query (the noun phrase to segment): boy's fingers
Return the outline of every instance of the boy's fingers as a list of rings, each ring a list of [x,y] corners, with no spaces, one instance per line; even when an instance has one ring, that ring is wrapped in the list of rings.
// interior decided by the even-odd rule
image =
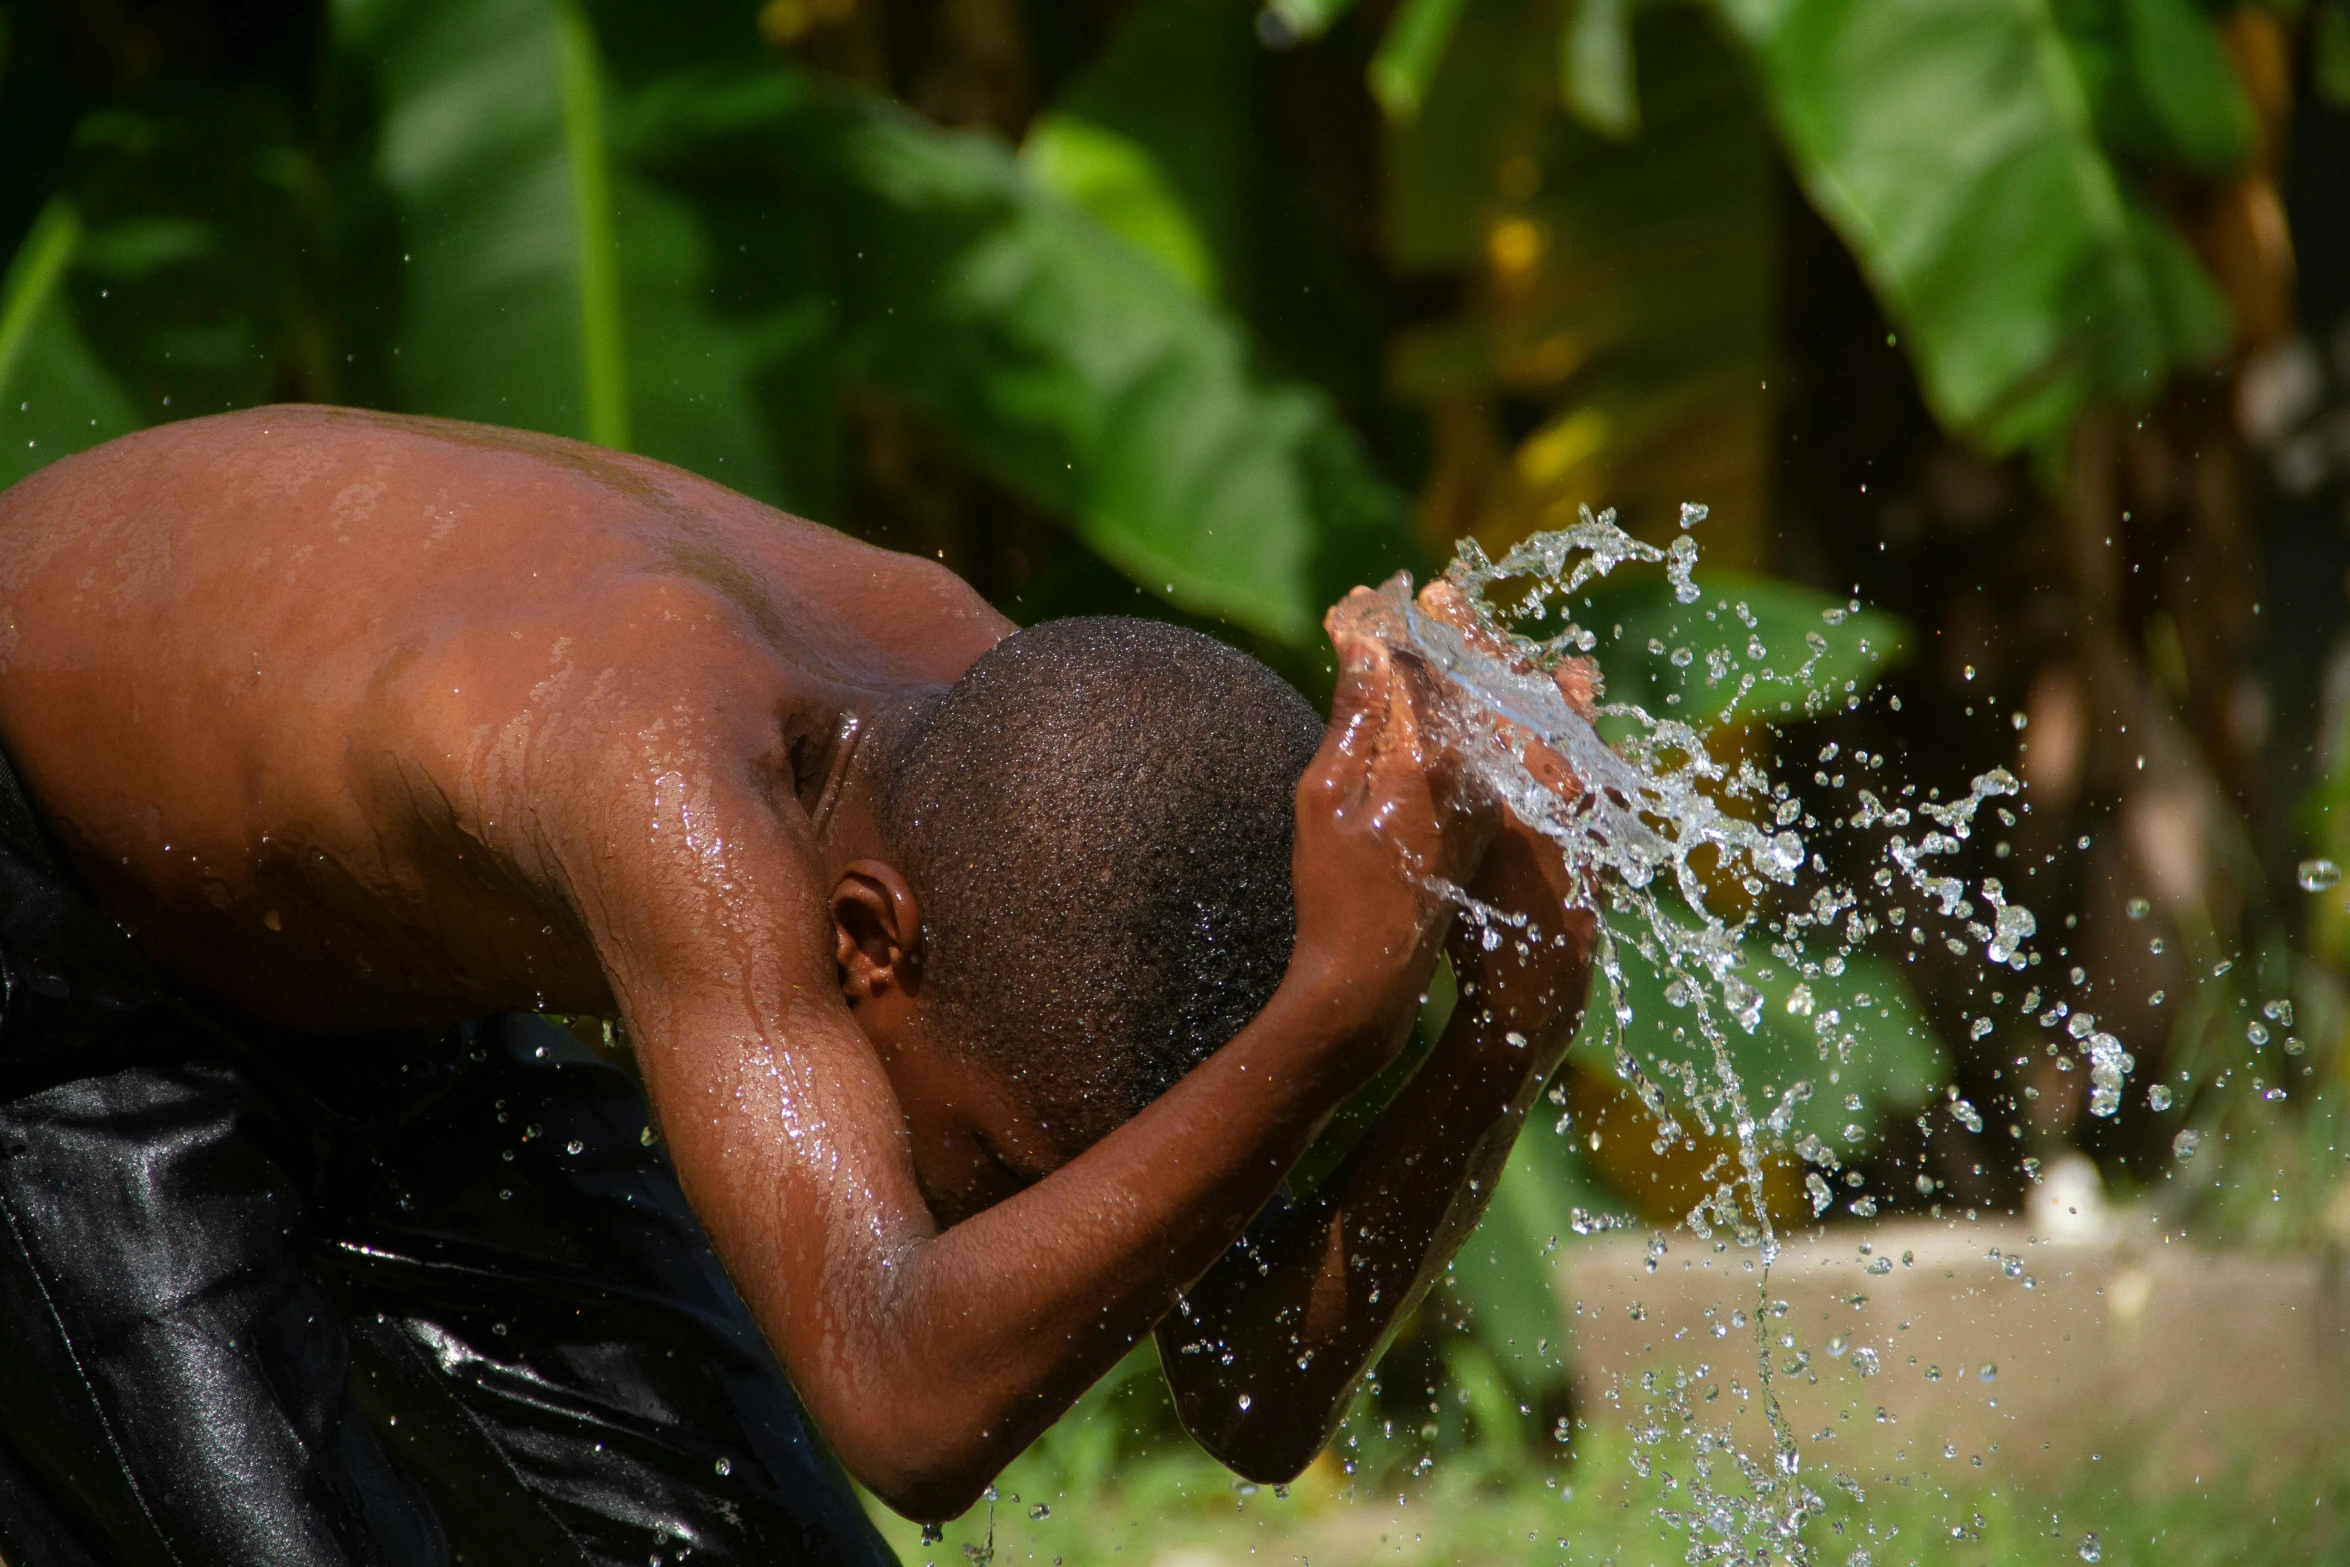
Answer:
[[[1340,672],[1332,701],[1332,721],[1325,747],[1333,747],[1335,755],[1358,761],[1376,755],[1394,703],[1391,661],[1384,646],[1369,637],[1347,637],[1339,644]]]
[[[1588,722],[1596,718],[1596,700],[1600,686],[1598,667],[1587,659],[1569,657],[1552,670],[1553,681],[1571,708]]]

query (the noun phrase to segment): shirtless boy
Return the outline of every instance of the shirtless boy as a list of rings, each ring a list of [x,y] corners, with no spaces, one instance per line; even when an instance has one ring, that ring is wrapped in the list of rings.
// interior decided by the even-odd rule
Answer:
[[[912,1518],[955,1515],[1086,1387],[1153,1329],[1184,1424],[1236,1471],[1280,1480],[1314,1458],[1375,1351],[1464,1236],[1581,1007],[1588,931],[1454,952],[1465,999],[1424,1067],[1332,1176],[1293,1199],[1281,1179],[1337,1106],[1398,1054],[1450,921],[1432,877],[1511,909],[1558,908],[1557,867],[1527,832],[1457,788],[1423,729],[1426,695],[1378,643],[1346,635],[1329,729],[1266,669],[1197,635],[1122,619],[1014,627],[936,564],[875,549],[656,463],[537,435],[331,409],[283,406],[158,428],[55,463],[0,497],[0,835],[0,1550],[12,1563],[885,1562],[833,1460]],[[538,1013],[621,1020],[643,1079],[637,1087]]]

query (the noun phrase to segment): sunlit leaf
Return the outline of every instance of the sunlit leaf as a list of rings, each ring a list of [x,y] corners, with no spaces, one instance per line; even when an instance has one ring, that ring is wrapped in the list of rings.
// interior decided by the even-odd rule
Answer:
[[[1341,16],[1352,7],[1354,0],[1268,0],[1263,10],[1272,19],[1267,30],[1274,39],[1298,40],[1311,39],[1323,33]]]
[[[1161,214],[1149,220],[1157,228],[1188,227],[1204,252],[1216,285],[1205,292],[1236,313],[1245,312],[1251,285],[1258,176],[1263,159],[1263,87],[1269,56],[1254,34],[1247,0],[1145,0],[1125,11],[1101,51],[1063,87],[1037,128],[1046,130],[1071,117],[1121,138],[1155,175]],[[1053,178],[1046,185],[1074,199],[1116,232],[1129,232],[1097,203]],[[1037,130],[1032,129],[1022,151],[1022,163],[1034,172]]]
[[[1040,116],[1022,143],[1019,162],[1034,180],[1086,211],[1105,228],[1163,264],[1172,276],[1203,297],[1213,298],[1217,291],[1216,266],[1198,227],[1149,150],[1128,136],[1066,111]]]
[[[383,108],[378,167],[400,202],[404,253],[397,393],[405,408],[580,437],[679,462],[752,494],[774,494],[773,464],[747,387],[755,343],[731,336],[705,308],[708,245],[691,210],[613,166],[597,42],[571,0],[348,0],[337,12],[339,46],[374,77]]]
[[[1369,67],[1368,78],[1372,93],[1393,120],[1407,121],[1418,115],[1467,0],[1403,0]]]
[[[1561,94],[1563,102],[1587,127],[1618,140],[1637,132],[1639,121],[1628,0],[1576,0],[1561,35]]]
[[[1719,0],[1719,7],[1751,49],[1789,158],[1810,197],[1850,246],[1903,335],[1937,416],[1996,450],[2051,439],[2091,396],[2144,400],[2174,366],[2194,362],[2214,348],[2208,337],[2180,332],[2182,318],[2209,319],[2207,302],[2180,309],[2175,296],[2211,292],[2184,258],[2162,253],[2099,143],[2088,87],[2048,0]],[[2208,112],[2185,86],[2191,66],[2174,61],[2166,111],[2200,125]]]
[[[1026,179],[999,143],[941,131],[855,91],[774,72],[653,91],[638,106],[635,134],[649,159],[689,180],[695,201],[733,207],[714,220],[771,283],[770,309],[813,295],[827,301],[843,369],[935,419],[980,465],[1069,517],[1086,543],[1142,584],[1182,605],[1296,644],[1311,640],[1318,619],[1317,558],[1327,538],[1352,533],[1371,540],[1395,533],[1395,497],[1365,472],[1359,451],[1324,399],[1303,387],[1260,380],[1236,325],[1094,219]],[[791,224],[761,223],[736,191],[793,213]]]

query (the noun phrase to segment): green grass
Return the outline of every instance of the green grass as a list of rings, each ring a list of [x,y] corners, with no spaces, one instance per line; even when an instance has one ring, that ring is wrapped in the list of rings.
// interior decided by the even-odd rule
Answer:
[[[1697,1554],[1693,1535],[1665,1521],[1689,1511],[1687,1448],[1653,1447],[1650,1475],[1638,1476],[1623,1419],[1603,1403],[1585,1411],[1568,1452],[1555,1456],[1529,1418],[1505,1422],[1474,1367],[1434,1389],[1446,1418],[1413,1429],[1367,1397],[1324,1458],[1291,1488],[1259,1488],[1238,1481],[1173,1431],[1152,1365],[1132,1361],[1003,1474],[995,1495],[925,1545],[916,1526],[875,1510],[907,1567],[1340,1567],[1345,1564],[1639,1567],[1700,1561],[1785,1561],[1786,1554]],[[2350,1465],[2342,1458],[2284,1468],[2246,1451],[2234,1476],[2178,1487],[2150,1487],[2120,1447],[2053,1473],[2003,1472],[2006,1459],[1887,1450],[1861,1466],[1858,1497],[1825,1473],[1805,1475],[1827,1504],[1803,1534],[1811,1561],[1832,1566],[1907,1567],[2083,1562],[2083,1536],[2094,1534],[2102,1567],[2249,1567],[2350,1561]]]

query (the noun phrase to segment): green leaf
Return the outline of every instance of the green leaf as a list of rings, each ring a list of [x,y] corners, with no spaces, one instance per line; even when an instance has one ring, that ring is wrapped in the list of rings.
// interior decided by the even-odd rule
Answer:
[[[1384,396],[1385,306],[1357,255],[1291,160],[1282,156],[1273,114],[1271,57],[1259,38],[1250,0],[1142,0],[1124,12],[1104,48],[1062,89],[1023,145],[1022,167],[1112,229],[1158,254],[1185,276],[1214,278],[1206,294],[1242,323],[1262,367],[1309,381],[1329,394],[1358,426],[1394,418]],[[1038,159],[1040,131],[1053,139],[1070,118],[1127,140],[1116,161],[1134,170],[1104,168],[1099,179],[1063,180]],[[1366,565],[1337,585],[1337,593],[1359,580],[1377,580]]]
[[[1782,1141],[1790,1145],[1808,1133],[1842,1152],[1866,1151],[1886,1116],[1915,1110],[1947,1076],[1943,1051],[1897,964],[1867,952],[1847,959],[1841,974],[1802,976],[1773,956],[1759,952],[1741,975],[1765,997],[1758,1025],[1751,1034],[1722,1018],[1725,1050],[1751,1115],[1765,1123],[1783,1102],[1787,1111]],[[1636,950],[1641,928],[1630,915],[1610,913],[1606,921],[1618,944],[1633,1021],[1625,1028],[1624,1045],[1647,1074],[1666,1085],[1669,1098],[1686,1122],[1686,1095],[1671,1082],[1687,1071],[1709,1095],[1721,1089],[1711,1047],[1699,1034],[1690,1011],[1667,998],[1668,978]],[[1583,1026],[1569,1052],[1586,1070],[1613,1081],[1617,1067],[1606,1029],[1613,1018],[1605,974],[1596,972]],[[1847,1095],[1860,1098],[1860,1110],[1848,1107]],[[1723,1111],[1708,1109],[1718,1127]]]
[[[2350,108],[2350,5],[2343,0],[2329,0],[2318,9],[2311,21],[2310,66],[2312,88],[2319,101],[2338,112]]]
[[[1725,572],[1704,572],[1694,579],[1702,594],[1694,603],[1681,604],[1668,584],[1654,577],[1609,580],[1590,594],[1573,618],[1601,638],[1597,658],[1605,677],[1605,701],[1633,703],[1653,715],[1709,727],[1735,707],[1741,716],[1764,721],[1825,711],[1870,688],[1884,669],[1904,651],[1909,637],[1902,622],[1887,612],[1854,610],[1823,594],[1782,580]],[[1605,720],[1602,731],[1619,733],[1635,719]]]
[[[2128,17],[2132,75],[2171,143],[2189,162],[2206,171],[2224,171],[2240,165],[2254,150],[2257,133],[2253,110],[2221,45],[2214,24],[2192,0],[2124,0]]]
[[[0,489],[53,460],[139,428],[140,423],[125,393],[88,349],[74,320],[62,286],[84,234],[80,217],[71,202],[55,196],[42,208],[0,280]]]
[[[1408,121],[1417,116],[1468,0],[1404,0],[1368,67],[1370,90],[1392,121]]]
[[[778,311],[809,297],[824,299],[834,321],[839,369],[928,416],[984,468],[1069,518],[1086,544],[1138,582],[1183,606],[1297,645],[1314,640],[1320,607],[1314,568],[1325,537],[1355,528],[1378,538],[1396,531],[1397,499],[1365,471],[1359,450],[1320,394],[1256,377],[1236,324],[1087,215],[1026,178],[998,142],[939,130],[870,95],[777,72],[669,84],[637,104],[631,142],[689,193],[742,256],[742,280],[765,282],[743,307]],[[780,203],[796,222],[780,226],[764,218]]]
[[[603,98],[595,42],[585,18],[574,3],[553,6],[561,95],[563,144],[569,176],[577,272],[583,391],[589,440],[622,450],[630,445],[622,338],[619,264],[613,226],[613,194],[603,121]]]
[[[591,224],[575,213],[580,187],[568,135],[582,118],[565,103],[566,9],[550,0],[347,0],[335,12],[343,45],[372,65],[381,107],[378,171],[399,198],[406,248],[400,362],[402,400],[414,410],[585,438],[590,434],[587,347],[591,337],[608,351],[615,334],[609,323],[587,324],[581,306],[591,296],[608,309],[610,291],[585,284],[578,238]]]
[[[1199,227],[1148,149],[1133,139],[1067,111],[1040,115],[1023,141],[1019,162],[1034,181],[1088,212],[1100,225],[1159,262],[1175,278],[1200,297],[1212,299],[1217,295],[1217,267]]]
[[[677,462],[754,495],[775,495],[774,464],[749,386],[763,339],[730,334],[708,309],[709,245],[693,210],[613,164],[598,43],[572,0],[343,0],[335,12],[338,46],[372,75],[382,107],[378,170],[398,199],[405,251],[397,390],[407,409],[573,436]]]
[[[118,280],[142,279],[173,265],[209,256],[215,249],[218,237],[212,225],[192,219],[152,216],[109,223],[84,235],[77,263],[83,270]]]
[[[1321,35],[1352,7],[1354,0],[1266,0],[1265,12],[1274,19],[1268,30],[1275,39],[1286,38],[1292,41],[1308,40]]]
[[[1909,349],[1928,400],[1941,421],[1996,450],[2052,440],[2091,396],[2143,402],[2173,368],[2201,357],[2206,342],[2179,335],[2156,271],[2172,263],[2149,252],[2146,227],[2099,144],[2082,72],[2046,0],[1716,0],[1752,53],[1790,160],[1807,193],[1856,255]]]
[[[1561,35],[1561,97],[1566,106],[1583,124],[1605,136],[1621,141],[1640,129],[1628,0],[1576,0]]]
[[[2110,148],[2157,162],[2184,162],[2204,172],[2223,172],[2241,164],[2253,151],[2257,133],[2254,115],[2211,21],[2193,0],[2051,0],[2051,13],[2063,36],[2100,139]]]
[[[1253,201],[1262,157],[1266,52],[1253,34],[1247,0],[1143,0],[1123,15],[1104,48],[1059,94],[1044,119],[1048,125],[1069,115],[1123,139],[1156,179],[1165,213],[1153,223],[1186,226],[1204,250],[1215,285],[1204,291],[1238,313],[1247,310],[1255,223]],[[1069,187],[1048,179],[1046,185],[1074,199],[1115,231],[1133,237],[1123,225]],[[1022,155],[1023,166],[1039,172],[1030,159],[1034,130]],[[1197,262],[1185,262],[1178,275],[1194,275]]]
[[[1565,1138],[1555,1132],[1539,1101],[1517,1140],[1479,1226],[1462,1245],[1453,1262],[1452,1294],[1470,1308],[1472,1324],[1516,1384],[1526,1391],[1554,1383],[1563,1360],[1563,1317],[1554,1289],[1557,1247],[1577,1233],[1577,1209],[1597,1216],[1616,1206],[1582,1166]]]

